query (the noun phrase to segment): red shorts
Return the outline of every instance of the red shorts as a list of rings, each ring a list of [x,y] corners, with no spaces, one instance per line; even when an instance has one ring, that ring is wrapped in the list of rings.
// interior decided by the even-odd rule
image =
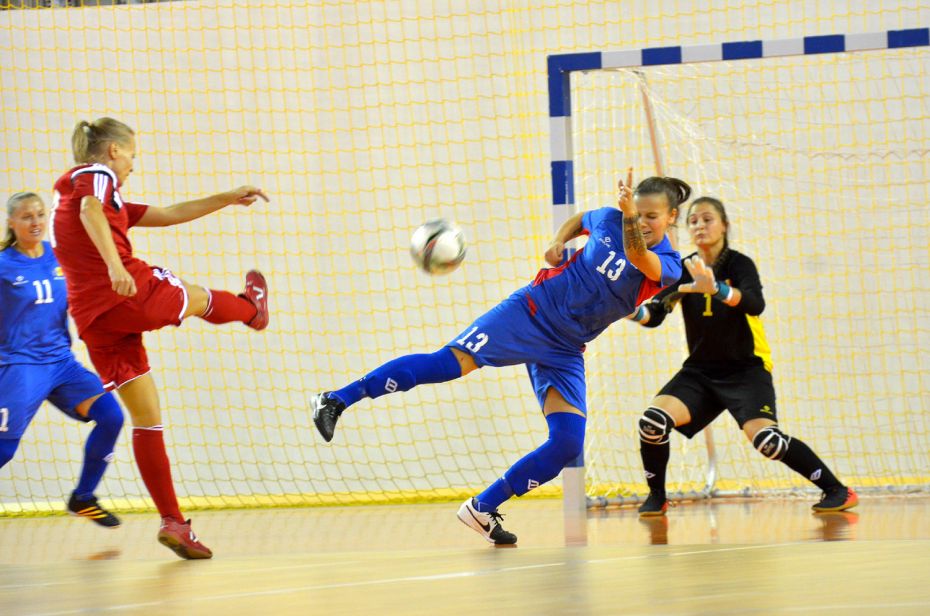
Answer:
[[[81,334],[92,362],[107,390],[118,388],[130,381],[149,372],[150,368],[142,337],[142,332],[160,329],[168,325],[179,326],[188,305],[188,296],[182,282],[167,269],[152,267],[154,276],[143,289],[137,289],[137,294],[97,317]]]

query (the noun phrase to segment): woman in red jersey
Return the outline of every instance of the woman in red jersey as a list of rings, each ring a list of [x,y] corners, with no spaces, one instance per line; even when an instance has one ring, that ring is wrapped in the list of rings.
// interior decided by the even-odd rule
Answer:
[[[263,275],[254,270],[247,273],[242,295],[208,289],[182,281],[165,268],[151,266],[134,256],[127,232],[132,226],[159,227],[185,223],[231,205],[251,206],[258,198],[269,200],[260,188],[249,186],[162,208],[124,201],[119,191],[132,170],[136,147],[134,131],[126,125],[108,117],[91,122],[79,121],[72,134],[72,147],[76,165],[56,181],[50,240],[65,274],[70,308],[78,331],[107,390],[116,388],[133,421],[133,449],[140,474],[162,518],[158,540],[185,559],[210,558],[213,552],[198,541],[179,509],[164,443],[159,400],[143,344],[142,333],[171,325],[178,326],[186,317],[195,316],[212,323],[242,322],[259,331],[268,325],[267,287]]]

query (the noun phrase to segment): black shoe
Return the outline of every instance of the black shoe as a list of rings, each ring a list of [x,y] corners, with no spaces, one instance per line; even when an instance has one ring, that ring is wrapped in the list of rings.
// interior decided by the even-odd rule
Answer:
[[[640,517],[647,517],[664,516],[668,508],[668,500],[664,494],[660,494],[650,491],[648,497],[638,509]]]
[[[311,400],[311,407],[313,410],[313,420],[318,430],[326,442],[330,442],[333,438],[337,421],[346,408],[345,404],[337,399],[330,396],[330,392],[323,392],[314,396]]]
[[[485,513],[479,511],[477,501],[473,498],[468,498],[459,509],[457,515],[460,521],[480,534],[489,542],[496,545],[515,545],[517,541],[516,535],[505,530],[500,526],[503,516],[495,510]]]
[[[824,493],[820,501],[811,508],[816,512],[826,512],[843,511],[855,507],[858,503],[858,496],[852,489],[845,486],[839,486]]]
[[[120,526],[121,522],[117,517],[100,506],[96,497],[92,496],[88,499],[79,501],[73,493],[68,501],[67,508],[72,515],[83,517],[89,519],[99,525],[109,528],[114,528]]]

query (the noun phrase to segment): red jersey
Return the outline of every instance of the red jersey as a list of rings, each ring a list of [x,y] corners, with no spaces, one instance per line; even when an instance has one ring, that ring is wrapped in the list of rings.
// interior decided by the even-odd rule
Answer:
[[[134,257],[127,233],[129,228],[137,224],[149,206],[123,201],[119,193],[119,184],[115,173],[107,166],[100,164],[85,164],[73,168],[60,177],[54,185],[53,203],[49,228],[51,245],[65,275],[69,307],[79,334],[100,315],[128,299],[113,292],[106,264],[87,233],[80,219],[80,211],[82,198],[91,194],[101,201],[121,263],[135,279],[137,289],[143,289],[153,276],[151,267],[141,260]]]

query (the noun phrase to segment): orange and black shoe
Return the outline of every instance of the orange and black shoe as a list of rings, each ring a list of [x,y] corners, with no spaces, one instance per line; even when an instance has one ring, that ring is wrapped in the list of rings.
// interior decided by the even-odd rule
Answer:
[[[73,515],[86,518],[101,526],[109,528],[115,528],[121,525],[121,521],[116,516],[100,506],[96,497],[92,496],[87,499],[79,499],[72,493],[67,505],[67,510]]]
[[[839,486],[823,493],[821,500],[812,507],[813,511],[818,512],[832,512],[848,510],[854,507],[858,504],[858,497],[854,490],[845,486]]]
[[[191,528],[191,521],[182,522],[169,517],[163,517],[157,537],[159,542],[175,552],[180,557],[186,559],[212,559],[212,551],[198,540]]]
[[[246,325],[251,328],[260,331],[266,328],[269,322],[268,293],[267,283],[265,277],[258,270],[250,270],[246,275],[245,290],[241,296],[244,297],[255,306],[257,313]]]
[[[648,497],[638,509],[639,517],[653,517],[666,515],[668,507],[668,501],[665,494],[660,494],[650,491]]]

